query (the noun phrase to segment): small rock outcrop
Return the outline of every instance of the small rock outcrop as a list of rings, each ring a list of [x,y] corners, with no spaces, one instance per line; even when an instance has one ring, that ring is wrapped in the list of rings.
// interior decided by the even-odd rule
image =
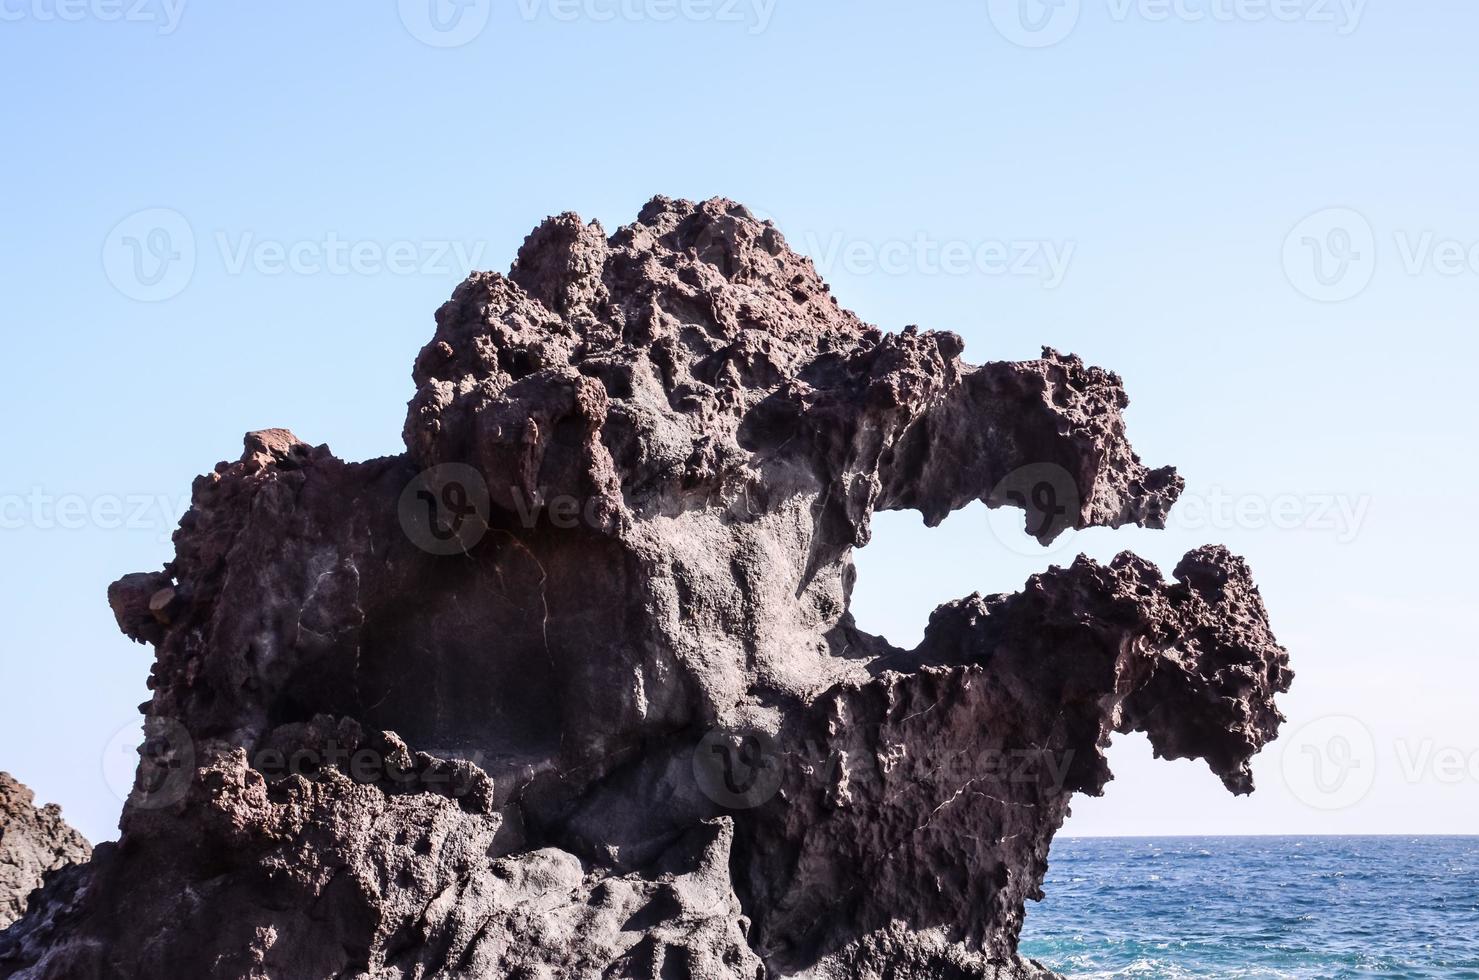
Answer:
[[[41,886],[47,874],[89,860],[91,848],[87,840],[64,821],[59,807],[52,803],[40,808],[35,807],[33,793],[7,773],[0,771],[0,930],[6,929],[24,913],[31,893]]]
[[[1191,551],[1169,577],[1134,555],[1048,569],[1015,595],[974,596],[941,605],[913,651],[861,630],[849,610],[854,564],[876,510],[916,510],[930,527],[972,502],[1023,509],[1027,533],[1045,542],[1071,526],[1161,525],[1183,485],[1173,469],[1145,467],[1125,441],[1121,379],[1052,349],[1033,361],[967,364],[958,335],[915,329],[886,334],[838,306],[808,260],[737,203],[655,200],[614,236],[567,213],[531,233],[508,274],[474,273],[437,313],[435,334],[416,359],[402,455],[352,464],[279,428],[248,434],[242,455],[198,479],[167,567],[119,579],[108,596],[122,631],[155,649],[140,767],[116,845],[50,882],[40,906],[0,938],[0,978],[482,978],[1038,977],[1046,971],[1016,956],[1025,900],[1039,898],[1050,845],[1075,793],[1098,794],[1110,777],[1103,752],[1113,732],[1145,731],[1161,756],[1202,758],[1234,794],[1252,791],[1249,760],[1277,731],[1290,673],[1246,564],[1216,545]]]

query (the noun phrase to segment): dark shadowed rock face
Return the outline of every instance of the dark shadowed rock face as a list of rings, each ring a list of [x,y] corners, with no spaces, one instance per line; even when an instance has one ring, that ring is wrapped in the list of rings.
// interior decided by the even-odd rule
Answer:
[[[168,567],[122,578],[108,595],[123,632],[156,648],[141,767],[117,845],[50,885],[43,906],[0,939],[0,975],[34,978],[821,977],[1024,977],[1042,975],[1015,955],[1025,899],[1039,897],[1050,842],[1076,792],[1098,794],[1110,776],[1102,753],[1112,732],[1145,731],[1162,756],[1203,758],[1234,793],[1252,790],[1248,760],[1279,728],[1274,699],[1291,677],[1246,566],[1218,546],[1189,553],[1169,580],[1136,556],[1049,569],[1016,595],[968,598],[939,607],[919,648],[906,652],[858,629],[848,610],[856,549],[877,509],[916,509],[930,526],[971,501],[1023,507],[1028,532],[1046,542],[1068,526],[1160,524],[1183,485],[1172,469],[1145,468],[1124,439],[1120,378],[1048,349],[1040,360],[970,366],[954,333],[882,333],[837,305],[809,262],[738,204],[655,200],[614,236],[565,214],[532,233],[509,274],[475,273],[437,313],[435,335],[416,360],[404,455],[352,465],[279,429],[249,434],[243,456],[198,479]]]
[[[88,860],[92,850],[87,841],[62,819],[60,808],[53,804],[36,809],[32,792],[7,773],[0,772],[0,931],[19,919],[26,908],[30,894],[39,887],[48,873]]]

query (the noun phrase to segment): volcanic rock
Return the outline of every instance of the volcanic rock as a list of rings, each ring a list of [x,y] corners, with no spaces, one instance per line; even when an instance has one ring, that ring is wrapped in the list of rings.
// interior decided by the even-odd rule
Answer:
[[[25,912],[30,894],[40,886],[48,873],[88,860],[92,851],[89,842],[63,820],[60,808],[53,803],[36,809],[33,793],[7,773],[0,771],[0,930],[5,929]]]
[[[416,359],[402,455],[351,464],[280,429],[248,434],[244,454],[198,479],[165,569],[123,577],[108,594],[122,631],[155,649],[140,768],[116,845],[50,883],[39,908],[0,938],[0,977],[80,978],[781,977],[1045,977],[1016,954],[1025,900],[1039,898],[1050,845],[1075,793],[1099,794],[1110,776],[1103,752],[1113,732],[1145,731],[1161,756],[1202,758],[1235,794],[1252,790],[1249,760],[1277,731],[1291,674],[1245,563],[1218,546],[1193,550],[1168,578],[1136,556],[1049,568],[1016,595],[972,596],[938,608],[919,647],[906,651],[858,628],[849,609],[854,563],[876,510],[917,510],[930,527],[972,501],[1024,509],[1027,533],[1045,542],[1071,526],[1161,525],[1183,485],[1173,469],[1145,467],[1125,441],[1121,379],[1052,349],[1034,361],[966,364],[960,336],[916,329],[886,334],[839,307],[809,261],[737,203],[654,200],[614,236],[567,213],[531,233],[508,274],[473,273],[437,313],[435,334]]]

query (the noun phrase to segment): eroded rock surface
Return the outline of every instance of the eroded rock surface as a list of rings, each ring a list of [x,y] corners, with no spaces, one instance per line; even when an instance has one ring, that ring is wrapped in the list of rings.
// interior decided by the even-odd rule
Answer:
[[[30,894],[40,886],[48,873],[88,860],[92,850],[87,840],[64,821],[59,807],[53,804],[35,808],[33,792],[6,773],[0,771],[0,931],[21,917],[26,908]]]
[[[853,561],[877,509],[916,509],[930,526],[972,501],[1024,508],[1027,532],[1047,542],[1068,526],[1160,525],[1183,485],[1172,469],[1144,467],[1125,441],[1120,378],[1048,349],[1038,361],[968,365],[958,335],[913,329],[887,335],[839,307],[810,263],[737,203],[657,200],[613,237],[569,214],[548,220],[527,239],[509,275],[474,273],[437,313],[435,335],[416,359],[403,456],[349,464],[281,429],[248,434],[244,455],[198,480],[167,568],[123,577],[108,596],[123,631],[156,649],[139,777],[116,845],[49,885],[43,905],[0,939],[0,976],[296,978],[559,977],[1032,977],[1046,974],[1015,956],[1025,899],[1039,897],[1049,846],[1075,792],[1098,794],[1109,777],[1103,753],[1112,732],[1145,731],[1163,756],[1203,758],[1234,793],[1253,789],[1248,763],[1282,721],[1273,701],[1292,677],[1245,564],[1217,546],[1190,552],[1169,579],[1135,556],[1049,569],[1016,595],[967,598],[938,608],[922,645],[909,652],[858,629],[848,611]]]

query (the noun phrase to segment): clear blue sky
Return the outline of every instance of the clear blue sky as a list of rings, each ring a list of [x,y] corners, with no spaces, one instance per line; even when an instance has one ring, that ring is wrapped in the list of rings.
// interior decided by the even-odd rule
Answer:
[[[1475,313],[1479,295],[1479,197],[1473,103],[1479,8],[1465,1],[1161,0],[941,0],[923,5],[864,0],[474,0],[460,11],[448,0],[209,3],[184,0],[0,0],[1,295],[4,329],[0,562],[0,764],[55,802],[94,840],[111,836],[120,803],[108,784],[146,693],[147,653],[117,634],[103,594],[112,578],[165,562],[173,519],[194,475],[237,453],[244,430],[283,425],[352,459],[397,452],[412,359],[466,265],[505,269],[522,237],[546,214],[572,209],[615,229],[653,195],[736,197],[775,219],[794,245],[818,258],[841,299],[875,324],[955,329],[967,339],[967,359],[1027,358],[1047,343],[1121,372],[1132,397],[1130,435],[1148,463],[1180,465],[1195,505],[1172,531],[1085,532],[1051,553],[1006,535],[1007,523],[975,506],[929,533],[913,514],[882,515],[861,563],[856,609],[863,626],[912,643],[934,604],[969,593],[1011,590],[1049,563],[1132,548],[1169,568],[1189,546],[1221,540],[1250,559],[1300,676],[1287,704],[1293,754],[1275,744],[1257,763],[1260,793],[1234,801],[1200,765],[1152,763],[1143,739],[1121,739],[1111,752],[1121,778],[1071,820],[1071,833],[1479,832],[1479,666],[1474,643]]]

